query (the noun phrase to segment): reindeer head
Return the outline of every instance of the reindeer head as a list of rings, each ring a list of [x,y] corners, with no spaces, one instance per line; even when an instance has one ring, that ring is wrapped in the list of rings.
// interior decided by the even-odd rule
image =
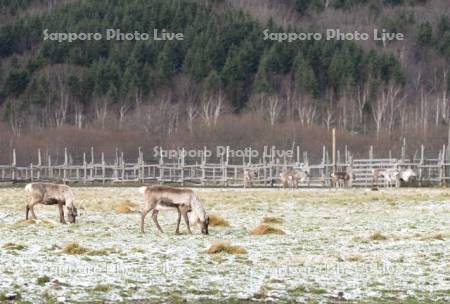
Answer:
[[[68,219],[70,223],[76,223],[76,217],[78,216],[77,209],[77,208],[73,206],[74,207],[70,207],[66,208],[68,209]]]
[[[202,223],[201,221],[201,227],[202,225],[201,230],[202,234],[208,235],[209,234],[208,230],[209,222],[209,218],[207,214],[205,217],[205,219]]]

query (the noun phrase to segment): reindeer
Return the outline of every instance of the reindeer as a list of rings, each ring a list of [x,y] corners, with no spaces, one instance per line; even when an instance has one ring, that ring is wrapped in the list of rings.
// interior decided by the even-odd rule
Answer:
[[[400,170],[399,177],[399,179],[405,181],[403,182],[408,183],[411,178],[416,178],[417,176],[417,174],[410,168],[404,170]]]
[[[51,205],[58,205],[61,224],[66,224],[64,216],[64,210],[63,206],[67,207],[69,223],[76,223],[77,209],[74,204],[74,195],[71,189],[66,185],[47,183],[38,183],[30,183],[25,186],[25,190],[30,196],[30,200],[26,207],[26,220],[28,220],[29,211],[31,210],[32,219],[37,219],[34,211],[34,207],[36,204]]]
[[[332,188],[333,187],[337,188],[340,187],[347,187],[351,186],[352,174],[344,171],[339,171],[337,172],[333,172],[331,175]]]
[[[257,178],[257,174],[255,170],[251,169],[245,169],[244,172],[244,188],[251,187],[253,187],[253,180]]]
[[[400,171],[397,169],[373,169],[372,171],[373,179],[373,183],[375,186],[375,182],[378,182],[379,177],[383,177],[385,181],[385,186],[389,188],[389,187],[393,186],[398,187],[399,185],[399,177]]]
[[[146,215],[152,210],[152,218],[158,230],[163,233],[163,232],[157,220],[157,216],[160,210],[173,209],[178,211],[177,227],[175,233],[179,235],[179,228],[182,215],[184,219],[189,233],[192,234],[190,227],[188,213],[191,212],[191,221],[194,223],[199,223],[201,226],[201,232],[207,236],[208,232],[209,218],[202,204],[195,193],[190,189],[184,189],[165,186],[145,186],[138,189],[144,195],[145,203],[141,213],[141,233],[144,233],[144,223]]]
[[[302,170],[288,169],[281,173],[280,174],[280,179],[284,188],[298,188],[299,182],[309,179],[309,170]]]

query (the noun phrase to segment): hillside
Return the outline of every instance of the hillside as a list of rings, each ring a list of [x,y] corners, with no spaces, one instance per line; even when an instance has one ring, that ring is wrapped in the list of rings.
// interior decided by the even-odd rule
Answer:
[[[163,0],[117,2],[109,0],[56,1],[23,0],[0,2],[0,105],[2,113],[4,136],[18,136],[54,128],[72,127],[84,130],[94,128],[123,131],[138,131],[155,141],[188,130],[189,138],[203,144],[207,139],[195,133],[208,129],[210,141],[230,143],[245,142],[244,138],[221,138],[214,128],[231,120],[242,125],[266,124],[273,131],[291,123],[297,128],[325,128],[336,127],[345,133],[369,136],[376,133],[378,139],[398,141],[401,137],[421,135],[422,141],[440,145],[429,134],[446,127],[450,110],[448,103],[450,44],[450,4],[440,0],[285,0],[281,1],[217,0],[213,1]],[[346,41],[315,39],[290,42],[265,39],[265,33],[325,33],[329,29],[337,29],[343,32],[371,32],[375,29],[406,35],[403,41]],[[121,33],[134,32],[154,34],[154,30],[183,34],[183,40],[138,40],[134,35],[132,41],[98,40],[60,42],[45,38],[48,33],[99,33],[105,36],[108,29],[120,29]],[[246,142],[255,143],[256,139],[252,135]],[[285,144],[299,138],[287,137]]]

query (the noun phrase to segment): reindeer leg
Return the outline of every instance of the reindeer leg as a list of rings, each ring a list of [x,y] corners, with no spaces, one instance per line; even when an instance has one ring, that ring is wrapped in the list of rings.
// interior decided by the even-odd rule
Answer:
[[[183,215],[187,228],[189,234],[192,234],[192,232],[190,228],[189,220],[188,216],[187,212],[188,214],[188,210],[187,208],[183,208],[182,211]]]
[[[32,200],[29,205],[29,209],[31,210],[31,214],[33,219],[37,219],[37,218],[34,211],[34,206],[39,202],[35,201]]]
[[[178,213],[177,224],[175,235],[176,233],[177,235],[180,234],[179,230],[181,219],[181,213],[180,208],[177,208]]]
[[[164,233],[159,224],[157,220],[157,216],[159,212],[157,209],[154,209],[152,213],[152,218],[159,231],[162,233]]]
[[[60,219],[60,223],[65,224],[67,224],[65,220],[64,213],[64,211],[63,204],[59,203],[58,204]]]
[[[144,207],[144,208],[141,212],[141,220],[140,229],[142,234],[144,234],[144,224],[146,215],[154,208],[154,206],[153,204],[150,208],[146,207]]]
[[[36,216],[33,209],[33,206],[39,202],[37,201],[36,201],[32,198],[31,198],[29,203],[27,204],[26,209],[26,219],[27,221],[29,217],[29,213],[30,209],[31,211],[32,218],[36,219]]]

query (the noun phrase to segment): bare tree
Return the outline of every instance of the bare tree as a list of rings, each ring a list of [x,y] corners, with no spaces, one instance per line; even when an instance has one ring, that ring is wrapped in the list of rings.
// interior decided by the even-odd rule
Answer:
[[[269,119],[270,125],[273,126],[275,125],[279,118],[282,110],[282,107],[280,99],[278,96],[269,96],[267,99],[267,112]]]
[[[125,98],[124,98],[121,103],[119,109],[119,129],[122,130],[123,128],[123,121],[124,123],[126,113],[129,111],[130,107],[131,107],[129,103],[127,103],[127,99]]]
[[[188,107],[187,105],[187,122],[188,128],[191,134],[193,131],[193,123],[195,119],[198,115],[198,111],[196,106],[192,103],[189,103]]]
[[[381,95],[377,97],[372,108],[372,113],[375,125],[377,137],[378,138],[383,125],[385,125],[389,131],[394,120],[394,116],[396,111],[396,101],[400,93],[400,88],[396,87],[391,84],[386,87],[381,89]],[[392,121],[392,123],[389,122]]]
[[[386,112],[388,108],[389,102],[387,91],[383,89],[381,94],[382,95],[377,97],[372,108],[372,113],[375,125],[377,137],[378,138],[379,136],[383,121]]]
[[[106,118],[108,114],[108,109],[110,101],[108,97],[100,97],[96,99],[94,103],[96,120],[100,121],[101,127],[103,129],[105,128],[105,124]]]
[[[84,106],[79,102],[75,102],[74,105],[74,123],[76,127],[76,128],[81,129],[83,128],[84,116]]]
[[[24,124],[25,120],[25,118],[24,114],[20,109],[20,102],[17,98],[13,98],[8,100],[7,107],[7,115],[9,124],[12,132],[14,136],[19,137],[21,134],[22,128]]]
[[[313,99],[309,96],[307,95],[298,95],[295,101],[295,106],[297,115],[301,125],[306,126],[310,126],[315,123],[317,114],[317,108],[315,104]]]
[[[359,123],[362,124],[363,122],[363,118],[364,110],[367,104],[368,104],[369,96],[369,92],[368,85],[366,84],[364,85],[360,85],[357,87],[356,98],[357,105],[359,117]]]
[[[214,126],[217,124],[218,120],[224,109],[224,94],[220,91],[216,94],[207,94],[202,98],[200,115],[207,125],[208,126]]]

